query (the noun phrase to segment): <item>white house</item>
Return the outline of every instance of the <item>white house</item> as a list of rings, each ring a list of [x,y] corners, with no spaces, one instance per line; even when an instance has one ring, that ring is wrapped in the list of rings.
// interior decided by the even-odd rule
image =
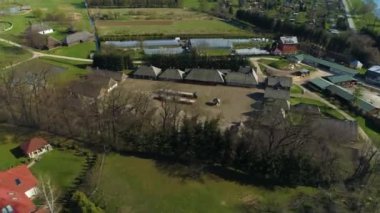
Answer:
[[[36,158],[47,152],[52,150],[52,146],[45,140],[42,138],[36,137],[22,144],[20,147],[24,153],[26,155],[30,158]]]

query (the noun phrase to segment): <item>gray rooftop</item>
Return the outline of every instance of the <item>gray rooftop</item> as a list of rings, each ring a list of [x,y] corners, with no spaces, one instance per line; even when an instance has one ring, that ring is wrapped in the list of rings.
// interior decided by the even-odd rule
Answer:
[[[145,77],[156,78],[161,73],[161,69],[153,66],[141,66],[132,74],[135,76]]]
[[[183,77],[185,72],[178,69],[168,69],[164,71],[159,75],[159,79],[174,80],[183,80]]]
[[[269,76],[267,80],[267,85],[270,87],[275,87],[280,86],[284,88],[290,88],[292,85],[292,79],[291,77],[281,76]]]
[[[223,73],[218,70],[210,69],[192,69],[187,75],[185,78],[187,80],[192,81],[196,81],[214,83],[224,83]]]
[[[265,89],[264,98],[269,99],[287,100],[290,99],[290,91],[288,90],[279,89],[275,89],[270,87],[268,87]]]
[[[298,44],[298,38],[295,36],[282,36],[281,38],[280,36],[280,41],[284,44]]]
[[[242,67],[240,72],[228,72],[225,78],[227,84],[232,85],[253,86],[256,86],[258,83],[258,77],[256,73],[251,69],[249,69],[250,71],[245,70]]]
[[[340,83],[351,81],[357,81],[350,75],[335,75],[337,76],[332,76],[326,77],[329,81],[335,84]]]
[[[74,43],[87,41],[93,38],[94,36],[94,35],[86,31],[80,31],[82,32],[77,32],[66,36],[65,41],[66,44],[70,44]]]
[[[318,77],[319,78],[315,78],[309,81],[312,84],[322,90],[324,90],[329,86],[334,84],[322,78]]]

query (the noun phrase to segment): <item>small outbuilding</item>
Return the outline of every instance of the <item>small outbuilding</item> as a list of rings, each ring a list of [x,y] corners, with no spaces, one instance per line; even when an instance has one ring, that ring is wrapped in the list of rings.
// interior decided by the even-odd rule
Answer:
[[[26,155],[30,158],[33,159],[38,157],[47,152],[52,150],[52,146],[44,139],[39,137],[35,137],[30,140],[26,142],[23,143],[20,147],[21,149],[24,153]]]
[[[133,75],[135,78],[150,79],[157,79],[159,75],[160,75],[162,71],[161,69],[154,66],[148,66],[142,65],[144,66],[140,66],[133,74]]]
[[[161,80],[176,81],[182,81],[184,77],[185,72],[181,70],[177,69],[168,69],[164,71],[159,75],[159,79]]]
[[[350,67],[356,69],[360,69],[364,66],[363,65],[360,61],[356,60],[355,60],[350,63]]]
[[[349,87],[356,85],[357,82],[358,81],[351,76],[349,75],[334,75],[336,76],[332,76],[326,77],[327,79],[328,80],[334,84],[342,86]]]
[[[71,45],[79,43],[81,43],[89,41],[93,41],[95,37],[94,36],[93,34],[86,31],[80,31],[82,32],[77,32],[69,35],[64,39],[63,44],[68,46]]]

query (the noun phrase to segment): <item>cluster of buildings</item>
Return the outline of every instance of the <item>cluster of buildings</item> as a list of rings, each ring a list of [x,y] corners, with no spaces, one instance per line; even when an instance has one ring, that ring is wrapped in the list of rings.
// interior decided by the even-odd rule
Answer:
[[[365,100],[360,97],[356,97],[355,94],[347,89],[346,88],[356,84],[356,80],[350,76],[344,75],[342,76],[334,76],[323,78],[321,77],[313,79],[309,81],[309,87],[313,89],[326,94],[330,96],[336,97],[342,102],[347,104],[360,113],[368,117],[380,119],[380,109],[371,103]]]
[[[68,46],[88,41],[92,41],[96,38],[95,37],[92,33],[85,31],[74,32],[74,33],[67,35],[61,42],[50,35],[54,33],[54,31],[52,28],[47,25],[43,23],[39,23],[41,24],[31,24],[27,30],[27,36],[31,46],[38,49],[49,49],[62,45]]]
[[[39,192],[38,185],[38,181],[29,169],[27,165],[20,165],[9,169],[5,171],[0,171],[0,213],[42,213],[47,212],[45,208],[37,208],[35,204],[33,203],[33,199],[37,196]],[[36,137],[20,145],[20,149],[28,158],[32,159],[36,159],[45,153],[52,150],[52,146],[44,139],[39,137]]]
[[[182,82],[190,82],[208,84],[223,84],[233,86],[250,87],[254,87],[258,85],[258,77],[255,71],[250,67],[241,67],[238,71],[234,72],[230,70],[206,69],[197,68],[184,70],[174,69],[167,69],[163,71],[162,69],[152,66],[141,66],[133,73],[133,77],[137,78],[157,80],[175,81]]]

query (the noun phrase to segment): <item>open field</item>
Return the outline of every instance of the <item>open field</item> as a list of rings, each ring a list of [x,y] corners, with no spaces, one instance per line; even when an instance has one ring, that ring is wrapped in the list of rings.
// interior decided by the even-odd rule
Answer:
[[[9,21],[13,24],[13,29],[7,32],[1,33],[0,36],[7,39],[18,42],[22,42],[24,39],[24,35],[25,31],[29,25],[28,22],[34,23],[38,23],[43,22],[48,25],[52,27],[55,32],[51,35],[60,41],[67,34],[66,31],[68,23],[64,24],[57,21],[45,21],[41,20],[48,14],[63,14],[74,26],[76,28],[80,30],[82,29],[91,30],[89,20],[87,16],[83,1],[79,0],[51,0],[47,1],[33,0],[29,1],[25,0],[19,0],[12,3],[13,6],[22,5],[30,5],[32,10],[40,9],[42,12],[42,17],[38,18],[34,17],[31,11],[27,11],[22,13],[12,14],[5,15],[0,17],[0,20]]]
[[[136,79],[127,79],[121,86],[127,91],[134,91],[153,92],[159,89],[170,89],[188,92],[196,92],[198,97],[197,102],[192,105],[183,105],[184,109],[185,110],[192,114],[199,114],[211,118],[220,117],[222,126],[226,126],[233,122],[239,122],[243,119],[245,119],[247,114],[253,111],[252,105],[258,99],[263,98],[263,91],[255,88],[246,88],[222,86],[210,86],[195,84],[178,83],[163,81],[144,80]],[[206,104],[215,98],[221,99],[221,106],[210,106]]]
[[[16,63],[27,59],[33,56],[32,55],[30,52],[29,52],[20,48],[8,45],[1,42],[0,43],[0,68],[2,68]]]
[[[179,36],[188,34],[195,35],[246,36],[250,33],[226,23],[219,19],[200,12],[180,9],[172,9],[166,8],[164,9],[147,9],[92,9],[91,14],[98,18],[96,22],[100,36],[109,35],[145,35],[149,34],[166,35],[177,35]],[[103,16],[112,17],[106,19],[102,18]],[[117,14],[116,16],[111,14]]]
[[[287,206],[291,199],[300,194],[314,194],[317,190],[313,188],[304,187],[290,188],[276,188],[269,190],[259,187],[238,184],[238,183],[225,180],[210,174],[203,175],[200,180],[185,179],[175,176],[176,171],[179,167],[167,168],[154,161],[132,157],[126,157],[114,154],[106,157],[100,181],[99,195],[107,205],[106,212],[217,212],[242,212],[247,211],[247,207],[254,208],[255,205],[262,204],[270,204],[281,209]]]

